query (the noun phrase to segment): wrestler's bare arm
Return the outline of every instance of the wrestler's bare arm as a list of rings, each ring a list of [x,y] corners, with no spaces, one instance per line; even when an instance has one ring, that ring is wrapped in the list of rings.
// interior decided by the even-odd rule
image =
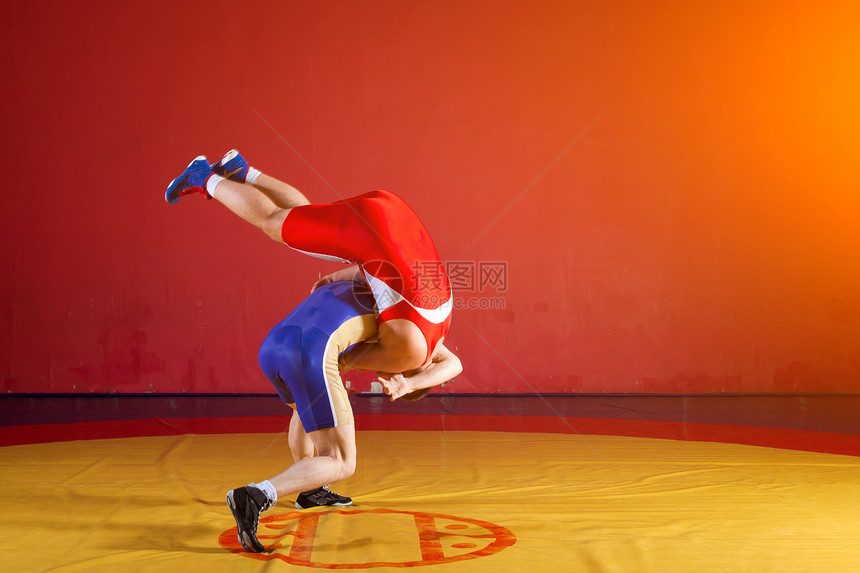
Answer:
[[[366,282],[365,278],[358,265],[353,265],[329,274],[321,278],[316,282],[314,284],[310,292],[312,292],[324,285],[341,280],[349,280],[361,282]]]
[[[440,342],[428,365],[416,371],[387,375],[379,374],[378,379],[383,386],[386,393],[390,395],[392,401],[418,390],[434,387],[455,377],[461,373],[463,369],[460,359],[455,355]]]

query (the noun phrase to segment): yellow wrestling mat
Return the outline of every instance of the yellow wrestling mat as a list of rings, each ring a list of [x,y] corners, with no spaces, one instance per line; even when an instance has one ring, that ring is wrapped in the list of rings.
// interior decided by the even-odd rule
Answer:
[[[291,462],[285,434],[192,435],[51,443],[1,447],[0,561],[3,571],[204,572],[238,571],[303,572],[325,569],[356,569],[372,571],[505,572],[788,572],[857,572],[860,561],[860,458],[729,444],[618,437],[526,433],[358,431],[359,463],[354,477],[331,488],[356,500],[352,507],[295,511],[290,498],[264,514],[258,534],[271,553],[256,555],[241,552],[235,538],[235,524],[223,500],[228,488],[271,477]]]

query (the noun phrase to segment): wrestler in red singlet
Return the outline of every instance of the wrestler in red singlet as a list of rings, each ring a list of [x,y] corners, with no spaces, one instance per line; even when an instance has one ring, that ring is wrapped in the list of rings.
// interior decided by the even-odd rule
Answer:
[[[433,241],[413,210],[399,197],[387,191],[374,191],[356,197],[328,204],[313,204],[291,208],[282,228],[282,240],[291,248],[317,257],[349,263],[358,263],[373,293],[378,313],[378,324],[397,318],[407,319],[419,327],[427,343],[426,364],[449,328],[453,303],[451,286]]]

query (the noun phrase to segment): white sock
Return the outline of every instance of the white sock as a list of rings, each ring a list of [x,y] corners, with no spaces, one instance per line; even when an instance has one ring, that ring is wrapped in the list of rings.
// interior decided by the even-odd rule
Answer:
[[[224,178],[217,175],[213,174],[206,180],[206,191],[210,196],[214,198],[215,194],[215,189],[220,182],[224,180]]]
[[[246,184],[253,185],[262,173],[258,170],[253,167],[249,166],[245,179]]]
[[[274,486],[267,480],[256,484],[256,486],[266,494],[267,498],[271,501],[273,505],[277,503],[278,496]]]

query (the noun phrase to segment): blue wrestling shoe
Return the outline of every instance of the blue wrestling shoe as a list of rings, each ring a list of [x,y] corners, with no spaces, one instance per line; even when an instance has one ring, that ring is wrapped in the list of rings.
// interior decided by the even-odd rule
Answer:
[[[205,185],[207,180],[212,174],[209,164],[205,156],[198,156],[191,162],[182,174],[170,183],[165,194],[165,200],[169,203],[174,203],[184,196],[193,193],[199,193],[209,197],[205,190]]]
[[[245,184],[249,168],[247,161],[241,156],[237,150],[233,149],[226,153],[221,160],[211,165],[211,171],[215,174],[227,179]]]

